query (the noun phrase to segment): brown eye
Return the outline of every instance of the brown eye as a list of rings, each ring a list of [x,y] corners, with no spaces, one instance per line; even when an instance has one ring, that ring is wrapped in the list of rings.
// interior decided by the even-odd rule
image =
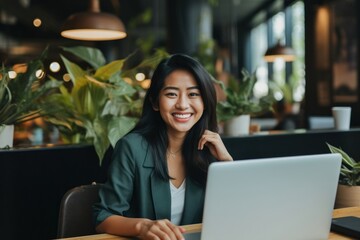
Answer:
[[[169,97],[176,97],[177,96],[176,93],[171,92],[164,94]]]
[[[193,92],[189,94],[190,97],[194,97],[201,96],[201,94],[196,92]]]

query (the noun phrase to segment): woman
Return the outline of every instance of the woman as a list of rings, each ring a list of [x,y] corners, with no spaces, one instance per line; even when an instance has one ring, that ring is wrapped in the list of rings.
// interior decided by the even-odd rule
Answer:
[[[131,132],[119,140],[115,147],[108,180],[100,191],[100,203],[95,205],[96,231],[125,236],[135,236],[141,239],[183,239],[182,234],[185,230],[177,225],[199,223],[202,219],[202,215],[207,171],[210,163],[217,160],[232,160],[231,156],[226,149],[217,131],[216,110],[216,95],[214,86],[210,76],[198,62],[190,57],[180,54],[175,54],[164,60],[159,64],[153,75],[151,83],[144,100],[142,117]]]

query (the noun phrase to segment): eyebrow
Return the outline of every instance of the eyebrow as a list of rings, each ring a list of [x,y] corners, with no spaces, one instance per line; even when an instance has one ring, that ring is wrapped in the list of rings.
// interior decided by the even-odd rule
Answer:
[[[167,86],[162,89],[164,90],[180,90],[178,89],[180,88],[171,86]],[[187,90],[198,89],[199,90],[200,89],[199,86],[191,86],[193,87],[188,87]]]

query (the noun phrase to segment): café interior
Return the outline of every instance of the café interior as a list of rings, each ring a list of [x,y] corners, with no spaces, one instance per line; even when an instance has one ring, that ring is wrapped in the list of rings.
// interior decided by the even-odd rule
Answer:
[[[32,70],[33,61],[41,58],[41,71],[36,73],[37,84],[43,84],[47,81],[57,79],[56,89],[63,93],[67,89],[69,94],[64,95],[80,101],[76,96],[74,75],[69,74],[69,65],[75,64],[95,78],[101,76],[94,73],[99,66],[94,59],[99,56],[74,54],[76,47],[96,49],[103,57],[103,65],[125,60],[120,67],[122,79],[131,88],[125,108],[118,110],[117,114],[134,120],[142,106],[136,105],[143,97],[149,84],[156,63],[168,54],[183,53],[196,58],[220,84],[217,88],[218,103],[227,99],[226,87],[232,87],[231,81],[241,82],[245,71],[255,78],[250,98],[258,103],[265,97],[271,97],[271,105],[266,111],[250,112],[250,123],[245,133],[235,133],[235,129],[228,130],[227,119],[219,122],[219,132],[232,157],[237,160],[296,155],[330,153],[327,143],[342,149],[360,162],[360,151],[358,145],[360,138],[360,108],[359,55],[360,33],[359,18],[360,2],[356,0],[164,0],[79,0],[75,1],[63,0],[58,2],[35,0],[0,0],[0,41],[1,77],[7,71],[14,73],[9,82],[13,81]],[[11,146],[0,146],[0,214],[0,239],[58,239],[59,210],[62,198],[68,190],[77,186],[105,182],[115,139],[102,139],[95,135],[89,137],[89,133],[97,130],[84,127],[86,118],[82,111],[87,106],[75,102],[63,115],[61,110],[54,110],[57,99],[52,95],[54,91],[49,91],[47,95],[31,103],[33,116],[23,121],[15,122]],[[352,108],[348,128],[338,128],[333,113],[333,107],[343,107]],[[98,35],[87,32],[71,36],[73,25],[77,28],[100,28],[107,24],[111,25],[113,36],[104,32]],[[89,104],[97,111],[104,111],[105,106],[99,106],[93,98]],[[104,14],[103,19],[93,20],[91,15]],[[119,100],[118,108],[125,103]],[[0,109],[0,127],[2,122]],[[0,108],[2,102],[0,91]]]

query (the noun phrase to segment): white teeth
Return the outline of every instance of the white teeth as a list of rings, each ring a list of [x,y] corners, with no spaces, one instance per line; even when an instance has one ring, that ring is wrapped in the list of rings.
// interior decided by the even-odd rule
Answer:
[[[185,119],[190,117],[192,115],[190,114],[174,114],[172,115],[178,118]]]

